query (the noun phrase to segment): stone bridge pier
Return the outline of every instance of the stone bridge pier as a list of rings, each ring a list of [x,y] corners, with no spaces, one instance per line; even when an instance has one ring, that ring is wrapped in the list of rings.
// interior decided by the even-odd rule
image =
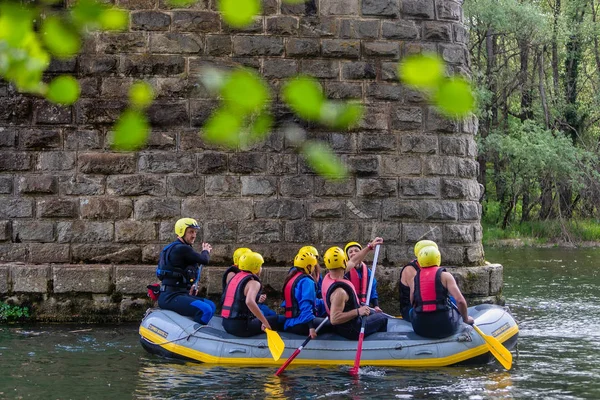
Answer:
[[[154,281],[154,270],[161,247],[174,239],[173,225],[180,216],[197,218],[201,226],[197,241],[213,244],[212,265],[204,270],[203,287],[212,297],[220,294],[220,274],[229,263],[234,249],[243,245],[265,255],[265,280],[274,290],[270,296],[274,300],[295,254],[300,247],[312,243],[323,253],[328,247],[354,241],[365,243],[375,235],[385,238],[377,270],[384,311],[394,314],[399,268],[414,257],[411,249],[419,239],[434,239],[440,246],[443,263],[458,279],[461,289],[471,301],[501,302],[502,266],[484,263],[475,140],[477,122],[475,118],[453,121],[442,118],[420,93],[398,83],[397,64],[405,55],[434,51],[446,62],[448,72],[469,76],[469,61],[461,2],[449,0],[311,0],[294,6],[278,0],[263,0],[263,13],[248,27],[239,30],[227,26],[216,11],[215,0],[200,0],[185,10],[169,6],[162,0],[115,0],[116,5],[131,10],[129,28],[123,33],[91,33],[77,58],[52,62],[47,77],[68,73],[76,76],[82,87],[81,98],[71,107],[62,107],[17,92],[4,82],[0,84],[0,300],[30,305],[39,320],[113,321],[139,319],[147,306],[146,285]],[[318,78],[330,99],[360,99],[366,107],[363,121],[352,131],[338,131],[296,121],[291,112],[277,100],[271,105],[278,123],[266,142],[231,152],[203,142],[200,128],[219,103],[202,86],[198,76],[206,66],[225,68],[243,66],[257,70],[269,83],[275,100],[284,80],[299,73]],[[126,104],[129,85],[143,78],[155,88],[157,98],[147,112],[153,128],[148,144],[138,152],[116,152],[110,149],[110,129]],[[350,179],[331,183],[313,173],[283,132],[290,120],[300,124],[308,137],[327,141],[351,171]]]

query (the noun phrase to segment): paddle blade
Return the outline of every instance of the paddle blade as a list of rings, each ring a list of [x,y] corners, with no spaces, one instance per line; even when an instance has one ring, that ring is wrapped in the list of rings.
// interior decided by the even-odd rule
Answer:
[[[357,351],[353,368],[350,369],[350,375],[355,376],[357,376],[359,371],[363,343],[364,337],[364,322],[363,322],[358,342]],[[365,318],[362,320],[364,321],[367,319]]]
[[[267,336],[267,340],[269,349],[275,361],[279,360],[285,348],[285,345],[279,334],[275,331],[269,329],[265,329]]]
[[[499,340],[492,336],[484,334],[476,325],[472,325],[477,332],[484,340],[489,350],[492,354],[501,364],[505,369],[510,370],[512,366],[512,355],[508,349],[502,345]]]

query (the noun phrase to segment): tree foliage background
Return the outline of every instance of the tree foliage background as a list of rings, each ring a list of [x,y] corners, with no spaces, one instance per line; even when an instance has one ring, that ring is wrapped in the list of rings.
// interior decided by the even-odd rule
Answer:
[[[478,104],[480,150],[478,159],[480,166],[479,181],[487,187],[484,199],[484,219],[504,227],[515,221],[541,220],[557,218],[600,218],[600,184],[598,159],[600,132],[598,125],[600,118],[600,26],[598,22],[600,2],[596,0],[472,0],[464,3],[465,21],[470,31],[470,51]]]

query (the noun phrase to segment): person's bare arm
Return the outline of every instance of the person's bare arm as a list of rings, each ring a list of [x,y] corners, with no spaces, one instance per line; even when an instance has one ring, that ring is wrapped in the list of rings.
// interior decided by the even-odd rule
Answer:
[[[383,243],[383,239],[377,236],[375,239],[357,253],[353,255],[351,259],[347,261],[347,266],[346,270],[348,271],[352,268],[354,268],[361,263],[369,252],[374,249],[376,245],[380,245]]]
[[[360,308],[351,310],[346,312],[343,311],[345,303],[349,299],[347,294],[342,288],[338,288],[332,293],[331,298],[330,318],[330,322],[334,325],[342,324],[351,320],[361,315],[369,315],[370,311],[369,306],[361,306]]]
[[[245,290],[246,300],[246,304],[248,308],[262,323],[266,329],[271,329],[269,323],[262,313],[255,300],[257,296],[260,289],[260,283],[256,281],[252,280],[246,286]]]
[[[447,289],[451,296],[453,296],[457,303],[457,307],[462,317],[464,322],[472,325],[474,322],[473,318],[468,315],[468,310],[467,303],[459,288],[458,287],[454,278],[451,274],[447,272],[443,272],[441,277],[442,283]]]

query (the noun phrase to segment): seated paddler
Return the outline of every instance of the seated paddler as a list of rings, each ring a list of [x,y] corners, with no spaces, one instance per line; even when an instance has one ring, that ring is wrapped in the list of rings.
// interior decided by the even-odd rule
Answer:
[[[323,302],[316,297],[317,283],[312,273],[318,264],[316,256],[308,251],[303,247],[295,257],[294,262],[294,266],[287,275],[283,285],[283,295],[284,301],[282,305],[285,310],[285,317],[284,330],[290,332],[305,336],[310,335],[313,339],[317,337],[316,329],[323,320],[323,318],[316,317],[317,302]]]
[[[353,340],[357,340],[360,334],[362,319],[366,317],[364,337],[376,332],[386,332],[388,319],[381,313],[370,313],[370,308],[366,305],[361,305],[356,291],[352,283],[344,278],[347,265],[346,255],[342,249],[338,247],[331,247],[326,252],[323,257],[325,265],[328,271],[323,280],[322,289],[322,293],[326,309],[335,332],[344,337]]]
[[[223,328],[230,334],[242,337],[248,337],[256,335],[260,333],[265,329],[280,330],[279,315],[265,316],[257,304],[261,293],[262,285],[259,276],[264,262],[263,258],[259,253],[253,252],[245,252],[240,258],[238,266],[240,270],[227,284],[223,298],[221,315],[223,319]]]
[[[420,268],[417,257],[403,267],[400,272],[399,289],[399,299],[400,311],[403,319],[410,322],[410,312],[412,309],[412,305],[410,299],[410,293],[414,280],[415,275]],[[423,248],[429,246],[437,247],[436,243],[430,240],[421,240],[416,243],[414,247],[415,258]]]
[[[369,252],[375,249],[375,246],[383,244],[383,238],[377,237],[364,248],[357,242],[351,242],[346,245],[344,251],[347,257],[347,271],[344,277],[353,283],[361,304],[365,304],[372,270],[363,261]],[[374,276],[371,285],[371,295],[369,305],[373,307],[376,312],[383,312],[379,306],[377,287],[377,281]]]
[[[410,295],[413,308],[411,315],[411,320],[414,331],[421,336],[429,338],[442,338],[453,335],[461,328],[461,322],[472,325],[474,321],[472,317],[468,315],[467,304],[452,275],[440,266],[441,262],[441,254],[437,247],[429,246],[420,250],[417,257],[420,268],[416,273]],[[456,300],[457,306],[453,306],[450,300],[451,295]]]
[[[161,282],[158,304],[160,308],[173,311],[185,316],[191,317],[200,324],[207,324],[214,314],[217,306],[211,301],[197,296],[200,277],[201,266],[209,263],[212,246],[207,243],[202,243],[202,250],[199,254],[192,247],[196,239],[199,226],[196,220],[189,218],[183,218],[176,221],[175,228],[176,240],[163,248],[160,254],[157,270],[157,275]]]

